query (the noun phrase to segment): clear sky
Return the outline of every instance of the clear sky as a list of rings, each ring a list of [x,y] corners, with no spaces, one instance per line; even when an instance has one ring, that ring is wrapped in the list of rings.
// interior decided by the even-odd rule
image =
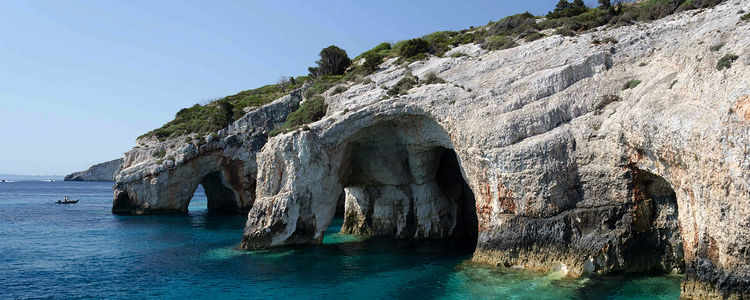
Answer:
[[[171,120],[179,109],[207,99],[220,97],[273,82],[283,75],[305,75],[308,66],[313,65],[321,48],[334,44],[346,50],[351,58],[383,41],[393,42],[441,30],[459,30],[524,11],[542,15],[553,8],[558,0],[496,1],[421,1],[162,1],[25,1],[3,0],[0,4],[0,173],[60,175],[85,169],[90,165],[119,157],[133,146],[136,137]],[[594,0],[585,3],[594,6]]]

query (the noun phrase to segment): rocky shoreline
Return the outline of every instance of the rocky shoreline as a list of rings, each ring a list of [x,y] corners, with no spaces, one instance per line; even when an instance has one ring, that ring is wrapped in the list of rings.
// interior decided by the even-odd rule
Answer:
[[[651,23],[603,29],[573,37],[551,36],[502,51],[486,51],[474,44],[455,47],[443,57],[432,57],[403,66],[390,59],[364,83],[351,83],[343,93],[325,92],[328,114],[321,120],[288,133],[268,137],[303,100],[304,88],[251,112],[214,135],[166,140],[144,139],[124,157],[123,170],[117,175],[112,212],[120,214],[183,213],[199,183],[206,188],[210,209],[249,212],[241,247],[255,249],[298,244],[319,244],[339,205],[344,202],[345,232],[414,239],[477,235],[477,246],[473,260],[499,266],[565,271],[570,276],[624,272],[660,271],[684,273],[683,297],[750,299],[750,81],[750,22],[739,22],[738,10],[750,11],[750,1],[729,1],[710,9],[673,15]],[[385,91],[409,73],[422,79],[429,73],[437,74],[446,83],[420,85],[401,96],[388,96]],[[742,54],[730,68],[718,70],[716,63],[726,53]],[[725,45],[715,52],[710,46],[721,43]],[[596,42],[606,36],[610,42]]]

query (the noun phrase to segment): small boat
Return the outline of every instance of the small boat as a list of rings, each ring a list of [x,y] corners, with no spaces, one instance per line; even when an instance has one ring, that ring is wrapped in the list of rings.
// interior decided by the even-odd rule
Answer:
[[[74,204],[79,202],[79,200],[72,200],[67,196],[65,196],[63,200],[59,200],[55,203],[60,204]]]

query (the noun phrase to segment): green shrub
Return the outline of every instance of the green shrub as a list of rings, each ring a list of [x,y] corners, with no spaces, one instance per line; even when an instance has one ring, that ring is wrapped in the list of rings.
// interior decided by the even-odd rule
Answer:
[[[553,19],[547,19],[542,21],[537,24],[537,28],[540,30],[543,30],[557,28],[562,27],[567,19],[565,18],[555,18]]]
[[[530,12],[525,12],[525,13],[509,16],[498,21],[489,26],[485,34],[486,36],[509,35],[519,34],[530,29],[536,29],[536,18]]]
[[[332,95],[336,95],[345,92],[348,88],[346,86],[342,85],[339,85],[335,87],[331,93]]]
[[[633,80],[631,80],[625,83],[623,87],[623,90],[632,89],[638,86],[643,81],[635,79]]]
[[[538,29],[542,30],[556,28],[563,28],[574,31],[587,30],[608,24],[614,15],[612,8],[599,7],[597,8],[589,9],[582,13],[571,17],[561,17],[549,18],[541,22],[537,25]]]
[[[481,41],[484,36],[483,32],[479,30],[472,31],[462,31],[452,37],[448,42],[450,45],[455,46],[472,43],[482,42]]]
[[[740,18],[741,21],[746,21],[750,20],[750,13],[745,13],[747,14],[742,15]]]
[[[360,59],[364,57],[368,54],[378,54],[383,57],[387,57],[392,55],[393,51],[391,43],[385,42],[384,42],[369,50],[364,52],[359,55],[354,59],[355,61]]]
[[[404,58],[411,58],[423,53],[427,53],[429,50],[429,46],[428,42],[420,38],[416,38],[418,39],[413,39],[397,43],[398,49],[397,47],[398,54]]]
[[[632,10],[625,12],[627,16],[636,18],[634,19],[642,22],[656,20],[665,17],[674,13],[681,4],[682,1],[670,0],[652,0],[641,3],[640,5],[633,5],[628,7]],[[690,9],[689,4],[681,9],[683,10]]]
[[[384,57],[380,54],[376,52],[371,52],[364,55],[363,57],[365,60],[361,66],[364,74],[368,75],[378,70],[380,64],[382,64]]]
[[[532,42],[539,39],[546,37],[547,36],[543,34],[538,32],[529,35],[524,38],[526,42]]]
[[[726,43],[718,43],[720,44],[711,45],[713,46],[709,47],[710,51],[715,52],[720,50],[725,44]]]
[[[556,30],[555,30],[554,34],[559,35],[570,37],[575,36],[576,34],[575,32],[569,29],[561,28]]]
[[[579,31],[588,30],[601,26],[608,24],[613,16],[613,12],[609,9],[597,8],[592,8],[581,14],[568,18],[564,20],[562,25],[567,29],[575,31]]]
[[[452,37],[458,34],[457,32],[449,31],[438,31],[440,32],[431,33],[421,38],[428,43],[428,52],[434,54],[438,56],[442,56],[446,51],[450,50],[451,43],[450,42]]]
[[[437,76],[434,72],[430,71],[431,72],[426,73],[420,83],[423,83],[428,85],[431,84],[438,84],[445,83],[445,80]]]
[[[268,132],[268,137],[272,137],[284,132],[283,128],[275,128]]]
[[[386,42],[382,43],[377,45],[377,46],[370,50],[371,51],[383,55],[392,49],[392,45],[390,43]]]
[[[728,54],[724,56],[717,62],[716,69],[720,71],[724,69],[728,69],[731,68],[732,63],[739,58],[739,56],[732,54]]]
[[[319,95],[336,85],[342,80],[343,76],[337,75],[333,75],[329,76],[321,76],[314,79],[312,84],[308,88],[303,95],[305,99],[310,99],[317,95]]]
[[[609,23],[612,24],[628,24],[636,21],[643,22],[655,20],[665,17],[671,14],[693,9],[712,7],[722,2],[724,0],[650,0],[628,5],[621,5],[616,16],[613,16]]]
[[[502,50],[512,48],[518,45],[512,39],[506,36],[492,36],[487,38],[486,42],[483,44],[483,48],[490,50]]]
[[[418,79],[410,74],[407,74],[392,87],[387,91],[387,95],[391,96],[400,95],[406,94],[410,89],[418,83]]]
[[[468,54],[461,52],[455,52],[451,54],[451,57],[455,58],[464,57],[468,56]]]
[[[314,122],[324,117],[327,109],[324,98],[320,96],[316,96],[311,99],[304,101],[297,110],[288,115],[284,128],[291,128]]]

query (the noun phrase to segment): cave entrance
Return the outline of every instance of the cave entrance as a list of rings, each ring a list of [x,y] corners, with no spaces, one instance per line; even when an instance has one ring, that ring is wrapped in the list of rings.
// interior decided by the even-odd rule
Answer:
[[[342,163],[342,170],[339,177],[344,188],[338,202],[343,204],[343,218],[342,233],[369,236],[383,236],[414,240],[420,239],[469,238],[475,245],[477,234],[477,218],[474,196],[465,179],[456,153],[444,143],[427,141],[419,137],[432,136],[417,131],[431,130],[433,137],[435,130],[445,133],[438,125],[404,126],[393,123],[381,123],[374,127],[361,130],[348,145]]]
[[[624,254],[628,265],[628,270],[637,272],[650,271],[680,273],[684,272],[683,241],[679,230],[678,209],[676,194],[671,185],[664,178],[644,170],[636,169],[633,187],[634,203],[634,233],[633,238]]]
[[[476,238],[478,234],[478,223],[474,195],[470,188],[464,179],[456,154],[452,149],[437,149],[441,152],[439,162],[435,178],[443,194],[456,208],[456,224],[451,235],[454,237]]]
[[[201,179],[200,183],[194,192],[190,207],[199,209],[204,207],[213,212],[239,212],[236,199],[235,194],[230,188],[226,186],[226,181],[220,171],[216,171],[206,175]],[[200,194],[205,194],[205,202],[200,198]],[[205,203],[205,206],[201,204]]]

